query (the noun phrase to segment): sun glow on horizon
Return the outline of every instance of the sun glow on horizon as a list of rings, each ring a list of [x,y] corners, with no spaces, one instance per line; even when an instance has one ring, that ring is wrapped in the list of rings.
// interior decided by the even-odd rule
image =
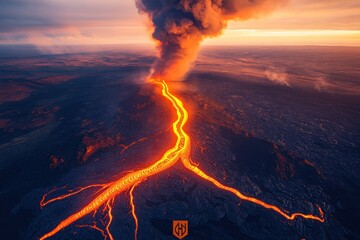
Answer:
[[[322,45],[345,46],[360,46],[360,30],[341,30],[319,29],[306,29],[294,30],[272,29],[227,29],[221,37],[208,39],[203,42],[208,45]]]
[[[253,45],[257,46],[272,45],[313,45],[336,46],[360,46],[360,30],[340,30],[318,29],[285,30],[279,29],[226,29],[220,37],[204,39],[203,45]],[[26,40],[17,42],[2,40],[0,44],[29,44],[39,46],[54,46],[87,45],[109,45],[138,44],[152,46],[155,44],[149,39],[149,35],[144,27],[119,27],[115,26],[113,27],[103,27],[93,28],[98,30],[98,34],[94,33],[91,35],[84,35],[80,32],[73,32],[72,36],[59,36],[55,38],[50,36],[44,36],[43,34],[31,33]],[[122,35],[125,29],[128,35]]]

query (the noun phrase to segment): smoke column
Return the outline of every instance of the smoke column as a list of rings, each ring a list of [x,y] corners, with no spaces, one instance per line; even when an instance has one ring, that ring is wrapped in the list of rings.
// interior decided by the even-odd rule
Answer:
[[[199,47],[202,40],[208,37],[214,37],[220,35],[222,31],[226,27],[229,20],[245,20],[260,17],[269,13],[288,0],[136,0],[136,5],[140,12],[146,14],[150,20],[152,25],[152,37],[156,41],[159,52],[158,59],[153,68],[152,77],[160,77],[168,81],[181,80],[189,69],[191,64],[196,58]]]

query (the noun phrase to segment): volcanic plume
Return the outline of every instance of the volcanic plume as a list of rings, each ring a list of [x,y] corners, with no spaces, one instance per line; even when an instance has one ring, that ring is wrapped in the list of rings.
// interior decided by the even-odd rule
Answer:
[[[195,60],[201,42],[204,38],[219,36],[226,27],[229,20],[246,20],[270,13],[280,5],[284,4],[288,0],[136,0],[137,6],[140,12],[146,14],[152,23],[152,37],[156,41],[159,52],[158,59],[154,65],[152,74],[154,78],[160,77],[169,81],[178,80],[182,79],[190,67],[191,63]]]

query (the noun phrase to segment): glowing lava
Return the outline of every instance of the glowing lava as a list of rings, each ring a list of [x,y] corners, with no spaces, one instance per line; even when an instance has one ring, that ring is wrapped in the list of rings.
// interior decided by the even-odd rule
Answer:
[[[133,193],[135,187],[143,181],[152,176],[172,167],[180,158],[185,168],[194,173],[198,176],[212,183],[218,188],[234,194],[242,200],[251,202],[276,212],[287,219],[292,220],[298,217],[324,222],[324,215],[322,209],[318,206],[320,217],[314,215],[298,213],[289,214],[282,210],[278,207],[264,202],[258,199],[244,195],[239,191],[228,186],[224,185],[215,179],[209,176],[200,169],[191,160],[190,155],[191,147],[190,138],[183,129],[188,119],[188,114],[181,100],[170,93],[168,86],[165,81],[152,79],[151,82],[160,86],[162,90],[162,96],[169,100],[176,111],[177,118],[173,124],[173,131],[177,138],[175,146],[166,151],[161,158],[148,167],[129,173],[119,179],[107,184],[101,184],[91,185],[58,197],[49,200],[45,200],[48,195],[54,191],[54,190],[43,196],[40,205],[42,207],[49,203],[69,197],[92,187],[101,187],[101,192],[84,207],[59,223],[55,228],[41,237],[40,240],[48,238],[56,234],[60,231],[76,221],[94,211],[93,217],[101,206],[108,211],[108,215],[109,221],[105,227],[105,231],[99,230],[96,225],[89,226],[100,231],[103,235],[105,239],[114,239],[109,229],[113,218],[112,213],[112,204],[116,196],[127,190],[130,190],[130,198],[131,212],[134,218],[135,224],[135,240],[137,237],[138,223],[138,219],[135,212],[135,207]]]

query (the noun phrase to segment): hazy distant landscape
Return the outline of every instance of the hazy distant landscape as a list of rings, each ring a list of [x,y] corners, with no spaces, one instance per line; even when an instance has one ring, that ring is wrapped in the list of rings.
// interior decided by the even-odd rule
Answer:
[[[191,230],[188,239],[214,239],[221,234],[226,239],[360,239],[360,184],[360,47],[281,46],[271,47],[215,47],[205,46],[184,81],[171,83],[172,90],[185,102],[190,114],[190,120],[186,128],[193,138],[192,158],[209,174],[249,195],[280,206],[288,210],[317,214],[317,204],[325,211],[326,223],[298,220],[290,222],[255,205],[243,202],[196,178],[178,166],[143,183],[135,193],[139,218],[139,238],[144,240],[149,233],[155,239],[170,239],[171,220],[181,217],[189,219]],[[36,239],[54,226],[60,218],[67,216],[86,202],[85,194],[40,209],[39,203],[43,194],[54,188],[67,185],[69,189],[113,179],[120,173],[149,164],[155,147],[159,156],[172,144],[174,138],[169,130],[172,115],[169,106],[158,100],[155,87],[144,82],[155,59],[154,51],[149,48],[110,46],[101,48],[91,47],[73,47],[41,48],[28,45],[16,46],[2,46],[0,50],[0,188],[1,234],[13,239]],[[128,196],[121,196],[114,207],[113,233],[116,239],[133,239],[133,223],[129,215]],[[52,239],[64,239],[71,233],[75,239],[98,239],[102,236],[98,232],[73,225],[61,232]],[[145,137],[147,139],[122,152],[124,146]],[[90,216],[79,223],[92,221]]]

